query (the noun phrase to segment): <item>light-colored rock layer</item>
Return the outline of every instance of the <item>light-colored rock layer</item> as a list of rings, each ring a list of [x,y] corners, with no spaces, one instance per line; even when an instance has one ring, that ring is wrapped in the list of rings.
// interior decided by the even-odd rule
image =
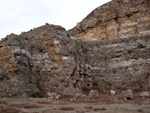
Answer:
[[[148,0],[112,0],[112,1],[104,5],[97,8],[93,11],[85,18],[72,29],[68,31],[70,35],[76,36],[77,37],[82,40],[87,41],[94,41],[109,40],[121,38],[127,38],[141,36],[146,36],[150,35],[150,1]]]

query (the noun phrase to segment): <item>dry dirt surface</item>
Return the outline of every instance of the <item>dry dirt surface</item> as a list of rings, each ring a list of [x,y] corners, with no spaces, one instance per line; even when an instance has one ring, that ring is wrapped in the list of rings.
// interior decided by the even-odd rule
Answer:
[[[6,98],[2,98],[4,99],[0,99],[0,113],[150,113],[150,98],[148,98],[143,101],[137,101],[132,100],[120,101],[114,102],[116,101],[105,101],[98,99],[93,100],[89,99],[83,99],[77,100],[71,99],[67,99],[53,100],[45,98],[36,98],[22,99]]]

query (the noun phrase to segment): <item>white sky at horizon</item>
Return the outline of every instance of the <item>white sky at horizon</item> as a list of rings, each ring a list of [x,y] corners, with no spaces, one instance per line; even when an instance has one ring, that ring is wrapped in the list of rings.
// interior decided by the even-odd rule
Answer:
[[[89,13],[97,7],[112,0],[0,0],[0,39],[3,38],[12,33],[19,34],[22,32],[27,31],[31,30],[30,29],[38,27],[45,24],[46,23],[57,25],[59,25],[63,27],[68,30],[69,29],[73,28],[78,22],[82,21],[82,19],[86,17]]]

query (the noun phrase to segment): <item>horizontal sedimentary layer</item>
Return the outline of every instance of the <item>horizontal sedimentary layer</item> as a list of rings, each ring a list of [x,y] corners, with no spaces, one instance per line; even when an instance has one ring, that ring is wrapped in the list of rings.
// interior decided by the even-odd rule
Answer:
[[[118,91],[122,90],[131,89],[138,92],[144,91],[148,91],[150,87],[150,70],[149,72],[150,64],[150,37],[148,36],[131,38],[127,39],[118,39],[109,41],[97,42],[99,41],[91,42],[83,42],[74,37],[70,37],[65,30],[65,29],[59,26],[50,25],[46,25],[22,34],[18,36],[13,34],[8,36],[0,42],[0,96],[23,96],[21,95],[30,96],[46,96],[53,92],[62,95],[69,95],[73,96],[79,94],[86,94],[93,89],[99,91],[106,92],[114,89]]]
[[[97,8],[93,11],[86,17],[80,22],[72,29],[68,31],[69,34],[73,36],[77,37],[82,40],[87,41],[96,41],[109,40],[123,38],[127,38],[141,36],[146,36],[150,35],[150,7],[150,1],[148,0],[112,0],[112,1]]]

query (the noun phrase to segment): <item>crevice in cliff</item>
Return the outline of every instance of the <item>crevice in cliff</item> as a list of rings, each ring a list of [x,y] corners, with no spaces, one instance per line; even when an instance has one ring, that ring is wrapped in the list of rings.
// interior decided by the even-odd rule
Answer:
[[[30,59],[28,57],[28,61],[30,72],[32,70],[32,66],[30,62]]]
[[[127,16],[129,18],[135,14],[140,13],[142,11],[138,10],[134,12],[130,13],[132,14],[128,14],[124,15]]]
[[[74,76],[77,69],[77,64],[76,64],[70,76],[73,77]]]

